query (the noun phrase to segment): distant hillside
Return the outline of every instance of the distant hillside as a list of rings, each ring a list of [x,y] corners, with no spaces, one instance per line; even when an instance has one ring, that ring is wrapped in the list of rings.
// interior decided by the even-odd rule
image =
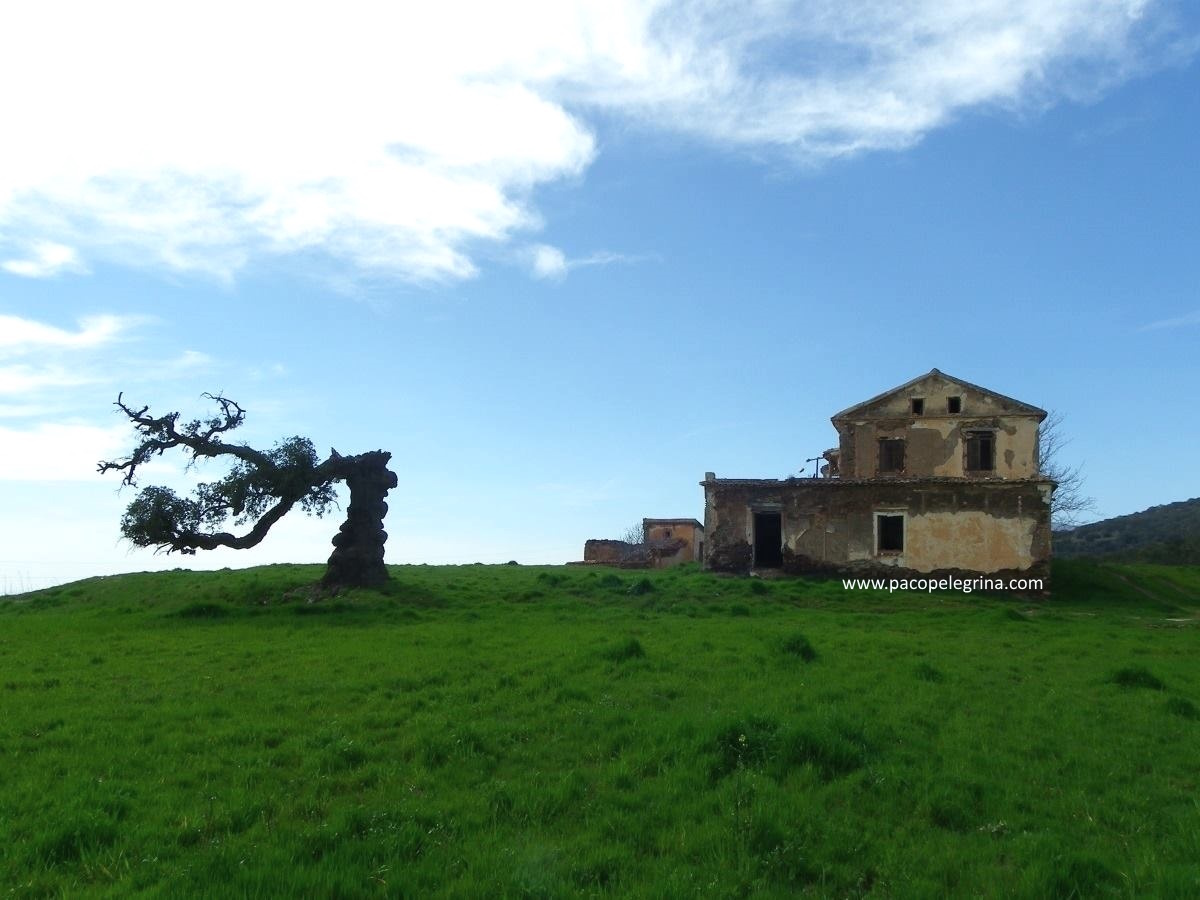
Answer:
[[[1200,564],[1200,497],[1189,500],[1153,507],[1138,513],[1117,517],[1054,534],[1054,555],[1060,558],[1096,558],[1169,564]]]

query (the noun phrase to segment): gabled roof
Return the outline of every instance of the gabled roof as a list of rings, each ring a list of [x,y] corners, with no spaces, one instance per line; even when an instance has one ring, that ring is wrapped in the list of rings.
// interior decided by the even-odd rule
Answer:
[[[834,422],[848,418],[855,412],[878,403],[931,377],[938,377],[962,387],[997,399],[1012,407],[1014,411],[1036,416],[1042,421],[1048,414],[1045,410],[942,372],[936,367],[927,372],[903,384],[888,390],[839,412],[831,417]]]

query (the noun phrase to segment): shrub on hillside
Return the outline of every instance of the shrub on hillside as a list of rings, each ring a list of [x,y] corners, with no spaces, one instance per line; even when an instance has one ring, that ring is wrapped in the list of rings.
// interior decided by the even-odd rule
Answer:
[[[1137,666],[1121,668],[1111,676],[1111,682],[1125,688],[1143,688],[1157,690],[1165,690],[1165,684],[1145,667]]]
[[[645,656],[645,651],[642,645],[636,638],[631,637],[603,652],[604,657],[615,662],[620,662]]]
[[[781,649],[784,654],[797,657],[806,662],[811,662],[817,658],[817,653],[807,638],[802,633],[794,633],[784,639],[781,643]]]

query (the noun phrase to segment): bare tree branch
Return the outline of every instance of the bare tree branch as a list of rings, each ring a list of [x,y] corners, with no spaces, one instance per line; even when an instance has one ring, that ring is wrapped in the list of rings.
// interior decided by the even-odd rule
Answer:
[[[626,543],[634,545],[640,545],[645,543],[645,536],[644,523],[639,521],[628,527],[622,534],[620,539]]]
[[[221,442],[219,435],[239,427],[244,422],[245,412],[236,402],[222,396],[205,393],[203,397],[213,400],[220,408],[221,415],[205,421],[194,420],[179,430],[176,426],[180,414],[174,411],[158,418],[148,415],[149,405],[135,410],[123,402],[123,391],[114,404],[127,417],[142,436],[142,441],[128,457],[114,461],[101,461],[97,470],[102,474],[116,470],[125,472],[122,483],[127,486],[135,486],[137,469],[152,458],[177,447],[184,447],[191,450],[193,459],[229,455],[265,469],[273,469],[273,463],[266,455],[248,446]]]
[[[1075,527],[1095,507],[1095,499],[1085,494],[1085,480],[1081,465],[1070,466],[1062,460],[1064,448],[1071,442],[1064,434],[1063,425],[1066,417],[1056,411],[1051,411],[1039,428],[1038,458],[1040,474],[1056,482],[1051,504],[1051,525],[1057,530]]]

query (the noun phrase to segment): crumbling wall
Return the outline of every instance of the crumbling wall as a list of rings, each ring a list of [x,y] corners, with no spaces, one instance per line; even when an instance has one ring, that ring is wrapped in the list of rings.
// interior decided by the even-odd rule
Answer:
[[[884,419],[873,421],[858,420],[841,424],[842,477],[873,478],[911,477],[915,476],[1025,479],[1037,476],[1038,420],[1033,416],[977,417],[958,416],[952,418]],[[987,431],[995,436],[995,469],[984,474],[966,470],[965,435],[971,431]],[[900,438],[905,440],[905,467],[902,473],[878,472],[879,439]]]
[[[796,573],[875,570],[957,574],[1044,573],[1050,558],[1049,497],[1053,484],[1040,480],[1010,481],[975,481],[962,479],[830,480],[791,479],[786,481],[706,479],[706,568],[730,572],[748,572],[753,562],[753,514],[756,509],[778,509],[781,518],[784,570]],[[876,513],[905,515],[904,550],[893,555],[876,552]]]
[[[705,512],[704,529],[705,539],[704,568],[717,571],[745,574],[751,570],[753,559],[753,551],[750,539],[751,534],[750,513],[746,502],[738,502],[739,497],[744,501],[744,495],[739,494],[724,486],[709,473],[704,483],[705,493]]]
[[[624,560],[630,557],[641,545],[618,540],[598,539],[590,539],[585,542],[584,555],[584,562],[589,563],[618,565]]]

